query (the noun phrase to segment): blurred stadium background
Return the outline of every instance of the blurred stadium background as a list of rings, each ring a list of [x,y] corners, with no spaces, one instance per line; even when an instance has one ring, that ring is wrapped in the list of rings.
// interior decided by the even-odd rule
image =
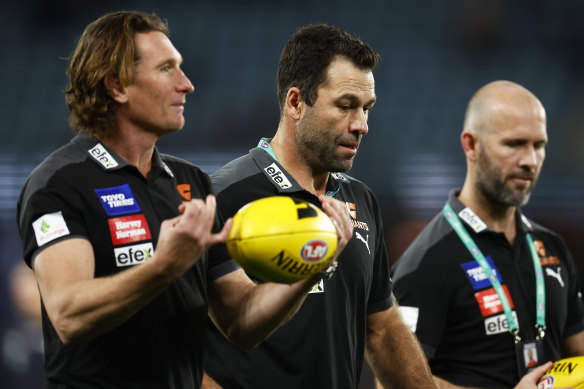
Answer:
[[[465,167],[459,139],[465,106],[472,93],[483,84],[496,79],[509,79],[524,85],[540,98],[547,110],[550,142],[543,172],[530,204],[524,210],[528,216],[564,235],[584,276],[584,99],[584,23],[584,2],[576,0],[551,1],[539,0],[371,0],[366,2],[301,0],[290,2],[261,0],[237,1],[233,0],[203,1],[59,0],[54,1],[24,0],[0,2],[0,119],[4,122],[0,139],[0,378],[2,388],[39,388],[39,354],[37,332],[15,302],[10,289],[12,269],[21,261],[21,248],[15,221],[15,207],[18,194],[27,176],[38,162],[74,135],[67,125],[68,112],[63,99],[66,61],[85,26],[104,12],[127,9],[155,12],[169,21],[172,41],[185,58],[183,67],[197,90],[187,98],[185,129],[159,141],[159,150],[186,158],[210,173],[229,160],[255,146],[260,136],[273,136],[279,117],[275,88],[276,69],[281,47],[300,25],[323,22],[335,25],[359,36],[379,51],[383,59],[375,76],[378,101],[370,116],[370,131],[363,142],[351,175],[366,182],[375,191],[382,206],[390,258],[394,262],[422,226],[441,208],[451,188],[462,186]],[[370,385],[365,377],[362,387]]]

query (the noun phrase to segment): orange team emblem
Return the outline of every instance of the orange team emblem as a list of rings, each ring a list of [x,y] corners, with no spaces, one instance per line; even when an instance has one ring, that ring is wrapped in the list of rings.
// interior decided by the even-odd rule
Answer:
[[[191,199],[191,189],[190,184],[179,184],[178,186],[177,184],[177,189],[180,194],[185,200],[190,201]]]
[[[557,256],[547,256],[546,250],[544,245],[542,241],[536,240],[534,240],[534,245],[538,254],[540,258],[540,262],[542,266],[549,265],[558,265],[561,263],[560,262]]]
[[[354,203],[345,202],[347,210],[350,215],[353,219],[356,219],[356,204]]]

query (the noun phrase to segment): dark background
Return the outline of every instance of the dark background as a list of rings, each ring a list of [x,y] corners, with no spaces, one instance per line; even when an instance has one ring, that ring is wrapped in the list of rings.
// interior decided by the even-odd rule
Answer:
[[[277,62],[284,43],[300,25],[323,22],[336,25],[360,37],[381,53],[382,61],[375,75],[378,101],[370,115],[369,134],[365,137],[351,175],[364,181],[374,190],[382,206],[390,259],[395,261],[423,225],[441,208],[451,188],[462,186],[465,167],[459,139],[465,107],[470,95],[483,84],[498,79],[508,79],[522,84],[538,96],[547,110],[549,143],[543,172],[525,213],[534,220],[563,234],[583,275],[584,262],[584,184],[583,81],[584,5],[583,1],[505,0],[318,1],[314,0],[283,1],[113,1],[65,0],[55,1],[25,0],[0,3],[0,119],[2,123],[0,146],[0,386],[8,388],[37,388],[39,355],[35,329],[16,307],[9,289],[11,269],[21,261],[21,248],[15,221],[15,201],[26,177],[37,163],[74,135],[67,125],[68,112],[64,100],[66,60],[86,25],[105,12],[127,9],[155,12],[169,21],[172,41],[184,58],[183,68],[197,90],[187,98],[185,129],[159,141],[160,151],[185,157],[210,173],[226,162],[254,147],[261,136],[273,136],[279,116],[275,87]]]

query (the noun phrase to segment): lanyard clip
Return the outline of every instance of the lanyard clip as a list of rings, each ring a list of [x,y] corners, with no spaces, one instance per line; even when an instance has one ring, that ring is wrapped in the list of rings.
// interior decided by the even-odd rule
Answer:
[[[535,326],[537,332],[536,339],[540,340],[544,338],[545,334],[546,326],[537,325]]]
[[[513,329],[515,330],[510,330],[510,332],[513,337],[515,344],[520,344],[521,342],[521,337],[519,335],[519,329]]]

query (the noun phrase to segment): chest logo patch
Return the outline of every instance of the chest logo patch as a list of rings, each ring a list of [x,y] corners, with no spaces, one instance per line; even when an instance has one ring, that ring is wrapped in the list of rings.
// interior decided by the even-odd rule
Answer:
[[[480,310],[483,317],[491,316],[492,315],[503,312],[503,307],[499,298],[494,288],[491,288],[486,290],[475,293],[475,297],[479,305]],[[502,285],[505,294],[509,302],[511,309],[513,309],[514,305],[506,285]]]
[[[546,276],[547,275],[556,279],[562,288],[566,287],[562,278],[561,273],[562,268],[560,267],[557,268],[557,272],[548,267],[548,268],[545,269]]]
[[[148,242],[148,243],[139,244],[120,248],[115,248],[114,253],[117,267],[122,267],[134,265],[143,263],[147,260],[153,255],[154,251],[152,243]]]
[[[368,243],[368,239],[369,235],[367,234],[365,239],[358,231],[355,231],[355,236],[358,240],[362,241],[365,245],[369,254],[370,254],[369,244]]]
[[[142,214],[140,215],[136,215],[114,218],[108,220],[111,235],[114,246],[117,246],[122,244],[152,239],[145,216]]]
[[[360,221],[357,220],[357,215],[356,204],[354,203],[349,202],[345,202],[346,209],[349,214],[354,228],[358,228],[367,231],[369,231],[368,225],[366,222]]]
[[[502,333],[509,333],[509,326],[507,318],[505,314],[502,314],[488,318],[484,320],[485,325],[485,331],[486,335],[494,335]],[[516,323],[518,323],[516,312],[512,310],[512,315],[514,318]]]
[[[472,261],[461,264],[461,265],[473,287],[474,290],[478,290],[486,288],[491,286],[490,280],[489,282],[484,271],[476,261]],[[485,258],[491,267],[494,271],[496,276],[500,283],[502,283],[502,279],[498,271],[491,260],[490,256],[486,256]]]
[[[190,184],[180,184],[176,186],[179,193],[184,200],[189,201],[191,200],[191,188]]]
[[[128,183],[120,186],[107,188],[96,189],[94,190],[108,216],[115,216],[124,214],[140,212],[141,210]]]
[[[557,256],[548,256],[543,242],[539,240],[534,240],[534,245],[539,256],[541,265],[543,266],[554,265],[560,265],[560,262]]]

